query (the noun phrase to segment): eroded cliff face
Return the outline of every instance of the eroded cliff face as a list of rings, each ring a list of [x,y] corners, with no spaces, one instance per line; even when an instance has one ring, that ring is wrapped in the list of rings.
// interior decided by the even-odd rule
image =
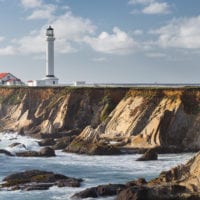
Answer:
[[[142,89],[138,90],[134,89],[130,89],[124,97],[110,114],[104,123],[101,123],[95,130],[90,127],[90,129],[86,128],[77,138],[77,140],[85,140],[94,142],[101,141],[107,142],[111,141],[115,141],[116,145],[127,148],[150,148],[159,146],[168,148],[173,147],[181,149],[185,151],[195,150],[195,151],[200,149],[200,140],[199,136],[200,124],[200,114],[199,110],[200,100],[200,93],[199,89]]]
[[[76,130],[78,133],[88,125],[90,125],[94,128],[104,120],[111,111],[126,94],[127,89],[96,89],[86,88],[82,89],[76,88],[77,89],[69,88],[59,87],[57,88],[0,88],[1,103],[0,110],[0,122],[2,130],[9,130],[16,131],[27,134],[49,134]]]
[[[186,150],[200,150],[200,88],[162,89],[152,89],[148,88],[144,89],[116,88],[71,88],[59,87],[57,88],[0,88],[0,126],[2,131],[8,130],[17,131],[21,133],[34,135],[43,134],[55,134],[63,132],[75,131],[79,135],[74,139],[77,141],[86,141],[90,143],[113,143],[117,146],[125,148],[149,148],[157,146],[167,147],[174,146]]]

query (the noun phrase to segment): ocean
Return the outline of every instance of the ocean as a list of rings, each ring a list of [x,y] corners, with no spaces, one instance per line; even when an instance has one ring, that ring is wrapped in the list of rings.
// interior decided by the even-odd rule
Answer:
[[[53,200],[70,200],[70,198],[73,194],[86,188],[96,186],[101,184],[116,183],[125,183],[134,179],[144,177],[147,181],[159,175],[160,171],[168,170],[172,167],[185,162],[194,155],[193,153],[171,154],[163,154],[158,156],[158,160],[156,161],[137,162],[136,159],[142,155],[132,154],[113,156],[94,156],[80,155],[61,152],[63,151],[56,151],[56,157],[46,158],[36,158],[10,157],[0,153],[0,183],[4,177],[13,173],[20,172],[27,170],[37,169],[40,170],[50,171],[63,174],[67,176],[85,179],[80,188],[75,188],[65,187],[63,188],[53,187],[45,191],[12,191],[0,190],[0,200]],[[19,151],[30,150],[40,150],[36,139],[34,139],[16,134],[10,133],[0,133],[0,149],[5,149],[14,153]],[[12,148],[8,145],[17,142],[24,144]],[[114,200],[113,196],[108,198],[98,198],[98,200]],[[94,198],[89,198],[86,200],[91,200]]]

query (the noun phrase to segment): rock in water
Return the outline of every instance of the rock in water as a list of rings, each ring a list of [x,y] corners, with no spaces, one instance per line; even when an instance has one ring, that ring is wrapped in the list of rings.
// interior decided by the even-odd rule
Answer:
[[[18,152],[17,151],[16,156],[23,157],[52,157],[56,156],[55,153],[55,152],[52,148],[48,147],[43,147],[39,152],[35,151],[30,151]]]
[[[8,156],[13,156],[13,154],[6,150],[2,149],[0,149],[0,154],[4,154]]]
[[[54,139],[50,138],[51,139],[45,139],[41,141],[40,141],[37,143],[41,146],[48,146],[55,145],[55,143]]]
[[[13,190],[23,190],[27,191],[34,190],[45,190],[52,186],[65,187],[79,187],[81,182],[84,181],[81,179],[77,179],[65,176],[61,174],[55,174],[52,172],[43,171],[35,170],[30,170],[32,171],[27,171],[19,173],[12,174],[8,176],[3,179],[4,183],[0,185],[0,188],[5,188]]]
[[[112,196],[116,195],[118,192],[125,188],[125,185],[119,184],[109,184],[107,185],[100,185],[96,187],[89,188],[77,193],[71,197],[77,199],[92,198],[103,197]]]
[[[92,143],[90,143],[86,141],[78,141],[74,140],[65,150],[67,152],[77,153],[81,154],[96,155],[117,155],[121,154],[121,151],[117,148],[111,145],[109,145],[105,144],[105,145],[97,143],[98,142]]]
[[[148,150],[147,150],[143,156],[137,159],[137,161],[144,161],[157,160],[158,158],[158,157],[157,153],[155,149],[150,149]]]
[[[144,200],[142,199],[149,200],[158,200],[156,199],[163,200],[200,200],[200,185],[199,181],[200,173],[200,152],[197,154],[185,164],[178,166],[160,174],[159,177],[152,180],[145,184],[140,185],[136,186],[131,186],[120,192],[115,200]]]
[[[49,157],[56,156],[55,153],[55,152],[52,148],[48,147],[45,147],[41,149],[39,153],[41,155],[39,156]]]
[[[26,148],[26,146],[24,144],[20,143],[16,143],[18,142],[14,143],[13,143],[8,146],[12,148],[13,147],[19,146],[24,148],[25,150]]]

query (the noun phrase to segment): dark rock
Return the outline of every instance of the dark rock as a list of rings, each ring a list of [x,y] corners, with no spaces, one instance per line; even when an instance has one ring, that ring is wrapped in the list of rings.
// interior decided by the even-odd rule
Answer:
[[[97,143],[91,143],[84,141],[77,141],[73,140],[73,142],[63,151],[69,152],[82,154],[95,155],[117,155],[121,154],[121,151],[117,148],[111,145],[104,145]]]
[[[19,190],[20,189],[25,191],[40,190],[47,190],[55,184],[47,183],[41,183],[43,184],[38,184],[24,185],[24,188],[23,186],[18,189]]]
[[[138,180],[134,180],[127,183],[126,184],[127,187],[135,186],[139,186],[147,184],[146,180],[143,178],[139,178]]]
[[[16,173],[8,176],[3,179],[4,183],[0,185],[0,188],[8,188],[12,190],[25,190],[27,191],[32,190],[45,190],[52,186],[65,187],[79,187],[81,182],[82,182],[82,179],[77,179],[65,176],[61,174],[55,174],[52,172],[43,171],[35,170],[30,170],[32,171],[27,171],[19,173]]]
[[[42,146],[50,146],[55,144],[56,143],[54,139],[50,138],[51,139],[45,139],[38,142],[39,145]]]
[[[52,157],[56,156],[55,153],[55,152],[52,148],[48,147],[43,147],[39,152],[35,151],[30,151],[18,152],[17,151],[16,156],[23,157]]]
[[[65,186],[70,187],[80,187],[80,185],[83,180],[81,179],[75,179],[71,178],[70,180],[70,178],[66,180],[60,180],[57,182],[57,186],[60,187],[67,187]]]
[[[52,146],[53,149],[56,150],[64,149],[73,141],[74,137],[72,136],[65,136],[67,137],[63,137],[56,140],[55,145]]]
[[[0,149],[0,154],[4,154],[8,156],[15,156],[13,154],[6,150],[2,149]]]
[[[137,188],[139,187],[131,187],[129,188],[128,188],[120,192],[116,199],[117,200],[153,200],[155,199],[150,199],[148,195],[148,188],[141,187]]]
[[[39,157],[40,156],[39,152],[33,151],[25,151],[21,152],[16,152],[16,156],[21,157]]]
[[[157,153],[155,149],[149,149],[149,151],[148,149],[146,153],[145,151],[145,154],[141,157],[136,160],[138,161],[144,161],[157,160],[158,158],[158,157]]]
[[[39,151],[39,155],[42,156],[47,157],[51,157],[56,156],[55,153],[55,151],[51,148],[49,147],[45,147],[43,148]]]
[[[17,143],[13,143],[8,146],[11,147],[11,148],[16,146],[20,146],[19,145],[26,149],[26,146],[23,144],[19,143],[15,142]]]
[[[85,198],[90,198],[88,197],[93,198],[102,197],[113,196],[115,195],[120,191],[125,188],[125,185],[119,184],[110,184],[106,185],[100,185],[96,187],[89,188],[80,192],[76,193],[72,198],[76,198],[80,199],[80,198],[84,199]]]

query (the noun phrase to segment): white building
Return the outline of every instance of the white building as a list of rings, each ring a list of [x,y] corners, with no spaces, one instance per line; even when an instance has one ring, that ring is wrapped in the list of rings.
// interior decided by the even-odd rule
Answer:
[[[18,85],[24,85],[24,83],[18,78],[13,75],[13,74],[7,72],[5,73],[0,73],[0,85],[12,86],[15,85],[13,86]]]
[[[47,35],[46,42],[47,40],[46,55],[46,75],[44,79],[40,80],[36,80],[28,81],[28,86],[53,86],[58,85],[58,79],[54,74],[54,43],[55,39],[54,34],[54,29],[50,26],[49,26],[46,31],[46,37]]]
[[[86,82],[84,81],[74,81],[73,84],[73,86],[77,86],[75,87],[80,86],[85,86],[86,84]]]

